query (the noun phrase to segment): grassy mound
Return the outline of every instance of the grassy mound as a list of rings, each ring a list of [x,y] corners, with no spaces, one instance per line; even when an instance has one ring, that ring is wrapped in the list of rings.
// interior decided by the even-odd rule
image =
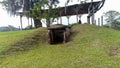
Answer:
[[[22,39],[24,39],[24,37],[26,37],[29,33],[33,33],[34,30],[27,30],[23,31],[16,31],[4,32],[0,32],[0,53],[5,50],[10,49],[8,48],[12,46],[11,45],[15,43],[16,42],[17,42]]]
[[[40,42],[40,41],[32,45],[36,46],[37,47],[33,47],[31,50],[25,51],[19,51],[9,55],[5,57],[6,56],[1,56],[0,59],[0,68],[99,68],[97,67],[102,68],[110,67],[113,68],[118,68],[120,67],[119,63],[120,65],[120,32],[110,29],[102,27],[98,27],[93,25],[88,25],[84,24],[86,25],[76,25],[72,27],[72,32],[73,32],[72,36],[71,41],[65,44],[59,44],[53,45],[45,44],[44,37],[45,36],[44,33],[43,32],[46,29],[39,29],[35,31],[41,31],[39,37],[44,38],[42,39],[40,40],[43,42]],[[42,33],[43,33],[43,35],[41,35]],[[6,34],[8,34],[7,32]],[[34,34],[33,36],[35,36]]]
[[[2,51],[1,54],[2,55],[9,55],[11,53],[18,51],[25,51],[30,49],[36,46],[34,45],[38,43],[38,42],[41,43],[39,42],[44,43],[42,42],[46,43],[44,42],[46,38],[46,34],[44,33],[46,33],[46,29],[44,28],[40,28],[42,29],[37,29],[26,33],[28,34],[24,35],[26,34],[22,35],[24,37],[19,39],[20,38],[16,38],[19,40],[17,42],[16,40],[13,44],[9,44],[9,48],[7,48],[7,49]],[[23,33],[25,32],[20,32]]]

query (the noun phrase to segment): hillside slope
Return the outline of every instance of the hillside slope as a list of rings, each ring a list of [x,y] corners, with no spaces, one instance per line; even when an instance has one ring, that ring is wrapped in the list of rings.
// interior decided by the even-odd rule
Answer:
[[[37,47],[34,47],[30,50],[26,51],[22,51],[16,52],[7,56],[2,56],[1,54],[0,61],[0,68],[99,68],[104,68],[108,67],[113,68],[119,68],[120,66],[120,32],[110,29],[102,27],[98,27],[93,25],[88,25],[84,24],[86,25],[76,25],[72,27],[72,34],[71,41],[65,44],[61,44],[51,45],[45,43],[45,41],[34,44]],[[44,38],[42,35],[42,39]]]
[[[24,31],[14,31],[4,32],[0,32],[0,53],[5,50],[9,48],[10,46],[16,42],[17,42],[22,39],[24,39],[24,37],[28,36],[29,33],[32,33],[36,30],[26,30]]]

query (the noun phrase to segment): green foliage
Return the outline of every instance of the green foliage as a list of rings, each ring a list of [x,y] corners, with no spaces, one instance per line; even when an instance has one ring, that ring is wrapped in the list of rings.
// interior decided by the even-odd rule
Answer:
[[[52,18],[53,20],[57,17],[58,13],[57,15],[58,9],[51,10],[54,8],[52,7],[54,3],[52,4],[53,3],[49,4],[50,3],[46,0],[41,0],[37,2],[36,2],[34,6],[33,5],[33,9],[32,7],[29,12],[30,16],[32,16],[34,18],[41,20],[43,18],[45,18],[47,21],[46,25],[49,24],[51,24],[50,21]]]
[[[109,11],[105,13],[104,14],[105,18],[106,16],[106,21],[113,22],[115,22],[119,20],[120,18],[120,13],[116,11],[112,10],[110,11]]]
[[[112,29],[119,30],[120,30],[120,22],[115,22],[115,27]]]
[[[23,0],[3,0],[1,3],[10,15],[15,15],[17,13],[15,12],[22,8]]]
[[[120,20],[120,13],[116,11],[112,10],[109,11],[105,13],[104,14],[105,17],[107,22],[108,22],[110,27],[113,28],[115,27],[115,22],[119,22]]]
[[[114,22],[114,24],[115,26],[111,29],[120,30],[120,22]],[[105,24],[105,25],[102,26],[108,28],[109,28],[109,24]]]
[[[110,25],[107,24],[103,25],[103,27],[109,28],[109,26]]]

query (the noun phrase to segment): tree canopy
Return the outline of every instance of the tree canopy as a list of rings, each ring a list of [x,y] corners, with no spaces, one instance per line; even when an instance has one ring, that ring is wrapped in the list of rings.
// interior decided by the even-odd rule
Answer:
[[[42,4],[47,5],[51,5],[59,3],[59,1],[57,0],[3,0],[2,3],[3,6],[5,6],[5,9],[11,14],[15,14],[16,12],[17,11],[21,9],[23,9],[23,11],[27,11],[30,10],[31,7],[34,7],[35,4],[39,2],[40,4],[44,5]],[[42,3],[40,3],[40,2],[41,2]]]
[[[56,16],[57,18],[56,14],[57,10],[51,10],[55,7],[52,6],[55,5],[53,6],[58,5],[56,4],[60,2],[57,0],[40,0],[36,2],[33,7],[29,10],[29,14],[36,19],[41,20],[43,18],[47,19],[46,20],[46,24],[48,28],[49,27],[51,23],[50,21],[52,20],[50,19],[54,19]],[[41,10],[46,10],[44,12]],[[51,17],[52,17],[53,18],[51,18]]]
[[[104,12],[104,17],[107,19],[105,19],[109,24],[109,25],[111,28],[114,27],[114,23],[119,22],[120,20],[120,13],[116,11],[112,10],[109,11],[105,13]]]
[[[3,0],[2,3],[2,4],[10,15],[15,15],[16,13],[16,11],[21,10],[19,9],[23,8],[23,2],[24,4],[23,0]]]
[[[8,12],[9,14],[14,15],[15,15],[17,11],[20,11],[18,10],[23,9],[24,12],[28,12],[29,13],[32,18],[33,16],[34,22],[34,24],[39,25],[36,23],[42,23],[40,22],[41,16],[44,16],[47,20],[48,26],[49,24],[50,26],[50,22],[48,20],[50,20],[50,16],[55,14],[52,14],[52,10],[50,10],[54,7],[52,6],[55,5],[60,2],[57,0],[3,0],[2,3],[4,7],[5,5],[5,8]],[[46,9],[47,6],[48,12],[43,12],[45,13],[41,14],[41,9]],[[38,22],[35,21],[36,19],[37,21]]]

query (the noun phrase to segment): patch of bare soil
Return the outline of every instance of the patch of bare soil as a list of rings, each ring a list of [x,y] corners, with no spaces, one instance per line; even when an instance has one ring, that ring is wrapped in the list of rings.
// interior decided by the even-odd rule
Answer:
[[[117,48],[110,48],[108,54],[110,56],[115,56],[119,54],[120,50],[120,48],[116,47]]]

